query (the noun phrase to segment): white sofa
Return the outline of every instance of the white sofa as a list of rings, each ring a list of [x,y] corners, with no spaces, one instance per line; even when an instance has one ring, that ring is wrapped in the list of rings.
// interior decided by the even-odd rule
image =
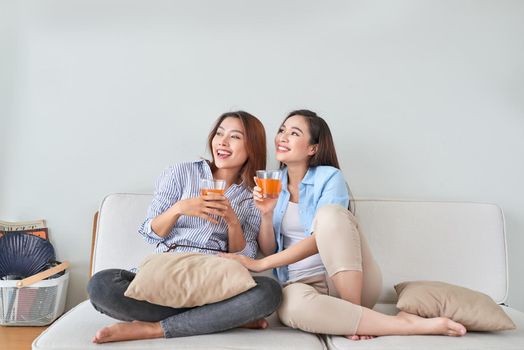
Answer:
[[[508,288],[506,244],[503,213],[500,208],[491,204],[463,202],[435,202],[356,199],[356,213],[362,229],[383,272],[384,280],[382,293],[376,309],[391,314],[397,312],[395,307],[396,297],[393,287],[398,282],[412,280],[438,280],[456,284],[484,292],[489,295],[498,303],[506,302]],[[62,316],[34,341],[32,346],[33,350],[120,349],[230,349],[375,349],[524,349],[524,313],[502,306],[517,326],[517,330],[493,333],[470,333],[460,338],[441,336],[386,336],[364,341],[352,341],[336,336],[317,336],[288,328],[280,324],[275,316],[270,317],[270,329],[262,330],[237,329],[217,334],[181,338],[132,341],[97,345],[90,342],[97,329],[116,321],[95,311],[88,301],[84,301]],[[111,194],[104,199],[100,207],[92,263],[92,273],[108,268],[130,268],[138,265],[141,260],[154,249],[137,234],[137,227],[143,219],[152,195],[140,194]]]

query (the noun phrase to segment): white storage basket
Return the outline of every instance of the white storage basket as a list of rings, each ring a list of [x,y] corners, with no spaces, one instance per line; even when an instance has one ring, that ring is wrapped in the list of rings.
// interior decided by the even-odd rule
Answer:
[[[63,313],[66,299],[69,276],[69,272],[67,269],[61,277],[41,281],[22,288],[17,287],[18,280],[0,280],[0,325],[7,326],[41,326],[50,324]]]

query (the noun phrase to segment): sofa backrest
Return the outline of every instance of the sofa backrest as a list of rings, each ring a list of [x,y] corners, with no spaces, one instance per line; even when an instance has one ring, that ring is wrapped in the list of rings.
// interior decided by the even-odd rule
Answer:
[[[355,199],[356,213],[361,230],[367,238],[374,256],[383,271],[383,288],[379,302],[384,303],[396,303],[396,296],[393,286],[399,282],[415,280],[437,280],[460,285],[486,293],[499,303],[505,302],[507,295],[507,264],[504,219],[501,209],[493,204],[462,202],[443,202]],[[152,196],[147,194],[110,194],[102,202],[98,217],[92,264],[92,273],[109,268],[122,268],[126,269],[138,266],[145,256],[153,252],[154,247],[147,243],[136,231],[144,218]]]
[[[396,294],[393,287],[397,283],[414,280],[437,280],[459,285],[486,293],[499,303],[506,302],[508,286],[507,256],[504,217],[501,209],[493,204],[465,202],[447,202],[380,200],[357,200],[356,205],[356,213],[361,230],[368,239],[373,254],[382,270],[383,276],[383,290],[380,298],[381,302],[396,302]]]

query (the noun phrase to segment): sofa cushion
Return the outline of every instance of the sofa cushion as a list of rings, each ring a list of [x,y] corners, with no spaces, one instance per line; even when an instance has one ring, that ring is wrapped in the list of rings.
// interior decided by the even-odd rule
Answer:
[[[199,306],[217,302],[233,297],[254,287],[256,283],[246,268],[236,261],[215,256],[197,253],[162,253],[148,256],[141,265],[139,271],[125,292],[125,296],[140,300],[144,300],[154,304],[178,308]]]
[[[512,321],[492,299],[485,294],[466,288],[446,283],[435,281],[414,281],[410,282],[404,282],[394,286],[399,296],[397,307],[401,310],[427,318],[444,316],[464,325],[468,331],[498,331],[515,329],[515,325]]]
[[[235,329],[228,331],[214,334],[165,339],[166,338],[106,343],[101,345],[92,343],[91,340],[98,329],[120,321],[118,321],[102,314],[95,310],[89,301],[84,301],[65,314],[35,339],[32,345],[33,350],[118,350],[169,350],[173,349],[182,350],[210,350],[214,349],[241,350],[250,349],[257,350],[292,349],[315,350],[324,350],[323,341],[318,336],[291,329],[283,326],[274,318],[269,318],[270,328],[263,330],[241,329]]]
[[[517,326],[516,330],[497,332],[468,332],[464,337],[432,336],[387,336],[377,337],[370,340],[356,341],[352,341],[340,336],[327,336],[325,339],[328,349],[333,350],[357,350],[361,349],[374,350],[422,350],[520,350],[524,349],[524,313],[507,307],[502,307],[503,311],[507,313],[513,320]],[[388,314],[393,315],[399,311],[394,304],[378,304],[375,309]]]

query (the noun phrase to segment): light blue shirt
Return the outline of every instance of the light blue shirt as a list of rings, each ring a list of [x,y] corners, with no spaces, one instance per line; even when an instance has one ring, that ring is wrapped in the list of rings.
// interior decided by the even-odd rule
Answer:
[[[339,169],[329,166],[310,167],[299,186],[299,210],[300,220],[304,227],[304,239],[312,234],[312,223],[318,209],[327,204],[338,204],[346,208],[349,206],[349,195],[347,186],[342,173]],[[288,183],[287,168],[284,167],[282,177],[282,190],[279,196],[273,215],[273,225],[278,252],[283,251],[282,221],[289,202],[290,196],[288,189]],[[279,268],[275,269],[274,273],[283,284],[289,279],[287,265]]]
[[[148,209],[146,217],[139,229],[139,233],[151,244],[165,243],[158,246],[155,252],[165,252],[172,243],[201,247],[228,250],[228,227],[225,221],[220,218],[217,225],[199,217],[181,215],[168,236],[160,237],[152,230],[151,223],[154,218],[167,210],[175,203],[181,200],[200,196],[200,178],[213,179],[212,172],[206,160],[197,160],[197,161],[180,163],[167,168],[157,180],[152,202]],[[232,208],[236,214],[243,230],[246,246],[239,254],[255,258],[258,249],[257,238],[261,220],[259,211],[254,204],[251,190],[243,184],[233,184],[226,190],[225,195],[229,200]],[[175,252],[197,252],[209,254],[216,254],[213,251],[186,247],[177,247]]]

